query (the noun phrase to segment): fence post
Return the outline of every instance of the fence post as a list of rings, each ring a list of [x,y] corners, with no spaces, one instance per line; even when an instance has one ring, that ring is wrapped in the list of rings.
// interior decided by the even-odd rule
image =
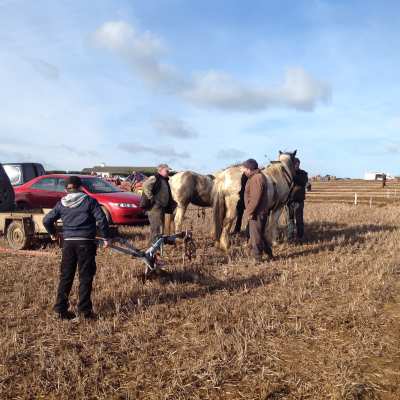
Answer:
[[[358,197],[357,193],[355,193],[354,198],[354,205],[357,205],[358,201]]]
[[[370,208],[372,208],[372,197],[370,197],[370,203],[369,201],[370,205]]]

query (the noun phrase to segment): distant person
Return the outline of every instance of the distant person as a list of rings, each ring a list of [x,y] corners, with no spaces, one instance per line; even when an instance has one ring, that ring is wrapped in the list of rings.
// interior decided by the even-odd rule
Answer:
[[[55,222],[61,218],[63,225],[63,236],[62,259],[60,269],[60,275],[56,303],[53,310],[58,314],[59,318],[69,320],[75,318],[75,314],[69,310],[69,297],[77,267],[79,271],[79,295],[78,312],[86,319],[94,319],[91,297],[92,285],[96,270],[96,244],[95,240],[97,224],[101,238],[105,239],[105,247],[109,246],[109,226],[105,215],[97,201],[81,191],[82,182],[78,176],[72,176],[67,179],[65,188],[67,193],[45,217],[43,223],[46,229],[51,236],[52,240],[56,240]]]
[[[386,174],[383,174],[382,177],[382,188],[385,188],[387,180],[387,178]]]
[[[290,193],[287,206],[288,212],[288,237],[289,241],[296,240],[300,242],[304,239],[304,203],[306,196],[306,187],[308,183],[308,175],[306,171],[300,169],[300,161],[297,157],[294,162],[295,174],[293,181],[293,187]]]
[[[257,161],[253,159],[249,159],[243,163],[244,173],[248,179],[245,185],[244,196],[245,212],[248,219],[249,239],[251,255],[252,255],[254,263],[258,263],[262,261],[262,255],[265,253],[272,257],[272,251],[265,238],[265,230],[268,218],[267,180],[258,167]]]
[[[159,236],[164,233],[165,214],[173,214],[176,204],[172,197],[169,181],[170,167],[166,164],[160,164],[157,168],[157,173],[145,181],[143,185],[143,191],[141,203],[141,207],[146,210],[148,210],[148,214],[150,225],[150,244]]]

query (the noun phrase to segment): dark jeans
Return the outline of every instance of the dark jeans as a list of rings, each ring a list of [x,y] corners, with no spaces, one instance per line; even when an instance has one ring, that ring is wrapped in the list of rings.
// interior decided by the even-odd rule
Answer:
[[[94,241],[84,240],[64,240],[62,252],[62,259],[60,269],[60,277],[57,295],[56,303],[53,310],[59,313],[63,313],[67,311],[69,307],[69,296],[73,283],[77,266],[79,271],[79,296],[78,311],[83,314],[90,313],[92,309],[91,295],[93,279],[96,272],[96,264],[95,260],[96,252],[96,245]]]
[[[304,202],[292,202],[288,204],[288,235],[289,239],[294,239],[294,233],[296,226],[296,236],[298,239],[302,239],[304,235],[304,220],[303,216],[304,212]]]
[[[258,215],[249,220],[248,226],[249,232],[249,239],[251,250],[251,255],[257,259],[260,259],[262,254],[265,253],[272,256],[272,251],[270,247],[265,238],[265,230],[268,219],[268,215]]]
[[[148,212],[148,216],[150,224],[150,235],[149,244],[152,244],[156,237],[162,234],[163,234],[164,228],[165,211],[161,207],[155,206]]]

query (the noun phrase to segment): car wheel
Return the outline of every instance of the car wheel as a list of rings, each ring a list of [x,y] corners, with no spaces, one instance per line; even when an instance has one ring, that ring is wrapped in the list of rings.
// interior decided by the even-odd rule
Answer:
[[[111,216],[109,212],[106,208],[107,207],[101,206],[102,209],[104,213],[109,224],[112,224],[112,220]]]

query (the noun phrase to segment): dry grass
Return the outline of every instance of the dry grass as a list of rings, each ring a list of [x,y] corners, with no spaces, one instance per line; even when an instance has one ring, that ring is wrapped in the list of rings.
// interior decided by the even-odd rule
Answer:
[[[142,269],[136,260],[103,251],[99,252],[94,302],[101,319],[96,322],[69,323],[54,320],[51,311],[57,280],[58,260],[53,256],[46,257],[0,254],[0,398],[37,399],[269,399],[400,399],[400,297],[398,251],[400,233],[397,226],[400,210],[394,207],[371,209],[361,206],[309,204],[306,211],[308,243],[300,246],[278,245],[275,250],[278,259],[262,266],[247,266],[243,244],[239,239],[229,258],[217,253],[206,238],[209,215],[203,220],[191,213],[198,245],[197,259],[190,266],[182,267],[182,248],[167,248],[167,255],[174,272],[172,281],[151,281],[143,285],[138,277]],[[146,228],[125,229],[125,234],[143,245]],[[74,289],[73,306],[77,302]]]

